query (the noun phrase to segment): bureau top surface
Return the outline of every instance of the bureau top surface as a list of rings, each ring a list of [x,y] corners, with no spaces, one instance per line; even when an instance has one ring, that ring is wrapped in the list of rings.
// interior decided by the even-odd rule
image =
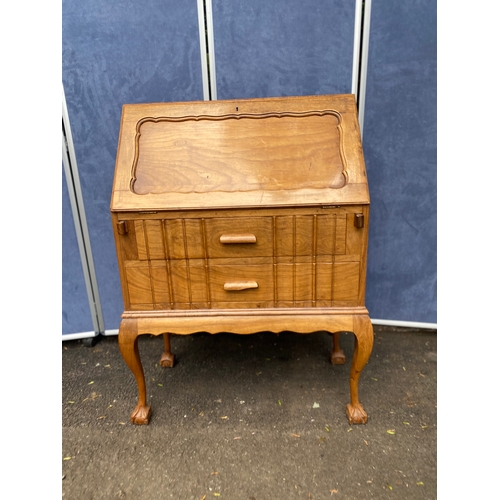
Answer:
[[[303,206],[370,203],[354,95],[316,96],[167,103],[133,104],[123,106],[111,205],[111,211],[202,209],[245,207]]]

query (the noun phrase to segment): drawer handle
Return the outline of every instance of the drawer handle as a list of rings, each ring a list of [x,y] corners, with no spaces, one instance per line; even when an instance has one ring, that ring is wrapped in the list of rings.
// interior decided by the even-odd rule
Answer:
[[[257,282],[253,281],[241,281],[239,282],[228,282],[224,284],[224,290],[229,291],[239,291],[249,289],[255,289],[259,286]]]
[[[254,234],[248,233],[250,234],[224,234],[220,236],[220,243],[225,244],[254,244],[257,240]]]

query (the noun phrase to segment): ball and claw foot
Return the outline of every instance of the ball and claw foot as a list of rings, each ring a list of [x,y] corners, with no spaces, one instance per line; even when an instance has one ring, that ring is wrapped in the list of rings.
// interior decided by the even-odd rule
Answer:
[[[138,425],[148,425],[151,414],[151,406],[143,406],[137,405],[132,413],[130,418],[132,423]]]
[[[368,417],[361,404],[358,404],[354,406],[349,403],[346,407],[346,411],[349,424],[366,424]]]
[[[332,350],[330,356],[330,360],[331,364],[337,365],[341,365],[345,364],[346,360],[345,354],[344,354],[343,350],[335,351]]]
[[[175,362],[175,355],[171,353],[166,353],[164,352],[161,357],[160,362],[160,366],[170,368],[174,366]]]

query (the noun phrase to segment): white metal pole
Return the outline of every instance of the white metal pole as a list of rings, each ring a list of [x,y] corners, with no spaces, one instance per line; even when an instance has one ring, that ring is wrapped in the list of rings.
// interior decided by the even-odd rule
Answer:
[[[199,31],[200,53],[202,73],[203,97],[206,101],[210,99],[209,80],[207,58],[206,30],[205,21],[205,15],[204,0],[197,0],[198,21]]]
[[[363,0],[356,0],[355,12],[354,31],[353,56],[352,72],[352,76],[351,93],[355,95],[356,103],[358,100],[359,69],[360,67],[360,54],[362,30],[362,8]]]
[[[360,77],[358,108],[358,119],[360,127],[361,139],[363,136],[365,103],[366,93],[366,86],[368,62],[370,29],[371,9],[372,1],[370,0],[365,0],[364,4],[363,25],[363,30],[361,54]]]
[[[216,68],[215,57],[214,35],[213,18],[212,0],[205,0],[206,13],[207,27],[208,50],[209,58],[209,72],[210,76],[211,98],[213,100],[217,100]]]
[[[104,323],[98,289],[96,276],[84,206],[75,153],[65,95],[63,87],[62,92],[62,118],[65,134],[62,132],[62,156],[69,196],[80,254],[82,266],[94,331],[94,336],[104,332]]]

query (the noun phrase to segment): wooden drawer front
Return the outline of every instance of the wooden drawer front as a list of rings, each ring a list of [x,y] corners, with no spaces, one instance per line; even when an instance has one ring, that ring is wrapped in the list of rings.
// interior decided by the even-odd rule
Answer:
[[[188,261],[162,261],[150,262],[132,261],[126,262],[125,267],[129,309],[136,310],[190,309],[225,308],[243,308],[274,307],[274,297],[273,264],[245,265],[209,265],[203,260],[196,259]]]
[[[280,216],[191,219],[170,219],[130,220],[126,221],[126,233],[119,236],[124,260],[161,260],[256,257],[318,257],[323,262],[331,262],[334,257],[336,261],[359,261],[361,257],[366,229],[355,227],[355,213],[340,211],[331,214],[319,215]]]
[[[272,264],[248,265],[244,266],[235,264],[229,265],[213,265],[207,266],[203,260],[186,261],[171,261],[172,281],[172,286],[174,301],[173,307],[178,309],[215,308],[244,308],[273,307],[274,303],[273,270]]]
[[[260,265],[248,265],[244,266],[238,265],[215,265],[210,267],[210,286],[211,298],[213,302],[213,307],[272,307],[274,297],[273,264],[262,264]]]
[[[130,220],[126,221],[126,234],[119,236],[123,254],[125,260],[146,260],[222,258],[273,256],[273,233],[272,218],[243,218],[225,219],[172,219]]]
[[[122,257],[127,307],[134,310],[282,307],[334,307],[362,305],[363,262],[367,227],[356,227],[355,218],[361,207],[352,207],[345,209],[329,209],[328,213],[297,215],[267,215],[263,217],[144,219],[128,219],[123,233],[117,232]],[[257,282],[258,287],[237,290],[225,283]]]
[[[207,239],[208,258],[268,257],[273,255],[273,220],[269,217],[240,217],[234,218],[207,219],[205,223]],[[254,242],[250,242],[253,238]]]
[[[172,285],[174,301],[173,307],[177,309],[192,309],[215,308],[221,309],[238,308],[273,307],[274,303],[273,268],[272,264],[242,264],[220,265],[211,263],[209,267],[201,260],[186,261],[171,261]],[[239,288],[232,285],[243,284],[243,289],[224,289],[226,288]]]
[[[188,261],[157,261],[153,262],[129,261],[125,265],[129,307],[132,310],[193,309],[222,308],[295,307],[311,307],[354,306],[361,304],[360,289],[360,264],[356,262],[326,263],[314,264],[310,262],[297,264],[260,264],[240,265],[236,264],[210,265],[204,260],[195,259]]]

